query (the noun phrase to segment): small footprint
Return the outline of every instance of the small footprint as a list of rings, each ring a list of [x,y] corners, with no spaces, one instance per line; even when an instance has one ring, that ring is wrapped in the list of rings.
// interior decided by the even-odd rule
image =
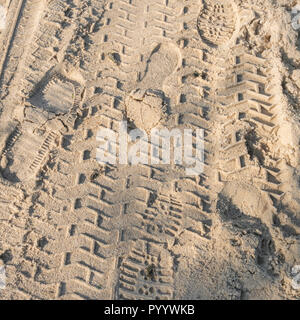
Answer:
[[[178,48],[174,45],[169,43],[170,44],[160,44],[155,47],[151,54],[147,62],[145,70],[139,82],[139,87],[145,90],[149,88],[162,90],[164,84],[167,79],[179,66],[181,56]]]
[[[237,18],[233,6],[230,2],[226,2],[218,0],[212,0],[208,1],[204,1],[204,6],[199,16],[198,21],[198,31],[204,42],[213,47],[217,47],[225,44],[230,41],[233,36],[234,32],[236,28],[236,24]]]

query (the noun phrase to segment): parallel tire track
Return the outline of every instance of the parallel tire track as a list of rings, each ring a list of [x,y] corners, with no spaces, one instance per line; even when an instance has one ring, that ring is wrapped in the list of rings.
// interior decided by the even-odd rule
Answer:
[[[273,103],[274,97],[267,92],[268,74],[268,67],[265,60],[247,53],[242,50],[237,46],[235,50],[236,54],[234,58],[235,64],[226,70],[226,86],[222,93],[222,100],[225,105],[226,115],[228,120],[224,125],[224,137],[222,147],[221,160],[222,173],[220,171],[221,181],[230,181],[242,176],[246,177],[252,172],[256,177],[254,183],[257,187],[268,194],[272,200],[274,204],[278,203],[284,194],[281,188],[281,168],[283,168],[283,162],[270,154],[268,145],[270,142],[270,135],[276,131],[276,118],[277,106]]]

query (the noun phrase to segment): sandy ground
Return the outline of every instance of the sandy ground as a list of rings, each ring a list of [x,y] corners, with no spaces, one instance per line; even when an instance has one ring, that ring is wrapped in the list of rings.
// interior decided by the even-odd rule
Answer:
[[[291,25],[296,23],[292,9],[300,2],[287,0],[44,0],[0,0],[0,260],[5,272],[5,288],[0,289],[0,299],[299,299],[300,241],[300,168],[299,161],[300,125],[300,33]],[[148,131],[155,127],[205,130],[204,140],[205,148],[204,173],[189,177],[179,165],[114,164],[100,165],[96,159],[98,129],[105,128],[116,131],[120,122],[126,120],[134,127]]]

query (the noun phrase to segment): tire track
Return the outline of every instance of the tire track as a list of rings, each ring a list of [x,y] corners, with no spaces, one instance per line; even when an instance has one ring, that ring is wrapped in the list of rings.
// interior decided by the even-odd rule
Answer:
[[[155,169],[140,166],[139,176],[129,168],[112,167],[104,169],[104,173],[99,174],[99,165],[95,162],[96,156],[95,151],[97,146],[95,139],[99,126],[116,130],[119,123],[123,118],[125,94],[122,88],[123,84],[118,79],[123,67],[112,62],[112,71],[108,77],[100,70],[101,77],[91,83],[94,87],[93,92],[100,90],[100,94],[95,95],[82,107],[82,117],[77,119],[74,129],[69,140],[65,138],[63,143],[66,152],[59,153],[57,171],[52,173],[51,182],[52,187],[55,192],[55,202],[69,198],[67,210],[71,210],[75,222],[66,226],[64,241],[54,239],[47,247],[57,258],[53,272],[44,272],[41,276],[47,283],[56,273],[56,298],[63,299],[69,297],[88,299],[113,298],[118,292],[119,275],[118,271],[119,255],[130,254],[130,249],[139,238],[139,235],[132,235],[130,229],[135,225],[140,228],[140,221],[136,222],[136,214],[134,208],[139,203],[142,207],[141,212],[147,209],[144,202],[148,202],[151,192],[156,192],[156,188],[161,188],[162,182],[154,179],[156,185],[149,188],[151,181],[147,181],[154,173]],[[99,39],[107,32],[105,28],[95,38]],[[103,17],[104,21],[108,21],[110,16],[109,12]],[[57,219],[64,219],[61,213],[56,213]],[[152,246],[153,241],[147,240],[147,246]],[[163,253],[159,251],[155,256],[159,258]],[[56,186],[54,181],[60,181],[60,187]],[[78,155],[79,161],[74,159],[74,155]],[[114,34],[114,29],[110,29],[110,34]],[[133,3],[129,0],[128,4],[132,7]],[[129,177],[131,170],[134,177]],[[95,172],[90,171],[94,165]],[[51,206],[45,210],[52,211]],[[110,10],[115,9],[110,4]],[[133,243],[126,250],[128,244]],[[108,51],[111,46],[108,42]]]
[[[3,72],[4,64],[7,58],[8,53],[12,42],[13,37],[16,31],[16,27],[20,18],[21,12],[23,10],[26,0],[22,1],[15,0],[15,1],[11,3],[8,14],[8,15],[12,12],[14,13],[14,17],[6,20],[11,21],[10,25],[5,29],[6,31],[1,42],[2,46],[4,49],[2,52],[0,63],[0,79],[2,78]]]
[[[237,179],[237,176],[242,176],[248,179],[253,175],[255,176],[253,183],[261,190],[268,194],[274,205],[279,203],[284,195],[282,188],[281,177],[281,171],[284,167],[283,161],[272,155],[271,139],[270,138],[277,130],[276,118],[277,114],[277,106],[273,103],[274,97],[268,93],[267,85],[268,83],[268,69],[267,62],[263,59],[250,54],[238,46],[235,49],[234,65],[230,66],[226,72],[226,86],[222,93],[222,98],[227,119],[225,123],[223,132],[224,136],[221,154],[222,159],[220,176],[222,181],[231,181]]]
[[[115,13],[125,12],[113,3],[108,4],[108,9],[103,16],[104,26],[93,38],[104,41],[100,61],[112,60],[110,69],[100,66],[98,79],[88,82],[88,100],[80,109],[74,125],[61,141],[62,150],[58,150],[55,167],[46,167],[41,182],[41,190],[33,200],[31,211],[40,212],[43,223],[33,215],[28,223],[35,225],[34,235],[48,240],[42,250],[46,252],[44,264],[38,263],[30,281],[36,281],[36,288],[41,287],[39,297],[54,297],[58,299],[77,298],[81,299],[134,298],[144,299],[151,297],[162,299],[174,298],[174,278],[178,261],[171,251],[179,236],[187,241],[194,239],[195,234],[199,240],[208,240],[212,222],[210,216],[212,199],[216,198],[215,191],[209,188],[212,167],[210,158],[206,158],[206,170],[203,175],[193,178],[181,178],[172,166],[154,165],[98,167],[95,151],[97,147],[95,138],[100,127],[117,131],[119,122],[124,119],[126,97],[133,88],[152,86],[146,74],[156,73],[154,53],[164,58],[164,45],[180,51],[179,60],[174,65],[180,68],[170,75],[165,74],[169,85],[178,88],[176,95],[170,96],[168,88],[163,80],[163,88],[172,108],[173,119],[167,124],[173,127],[205,128],[208,132],[209,109],[212,104],[210,90],[205,74],[210,72],[213,54],[208,46],[201,44],[196,26],[190,24],[187,12],[194,10],[195,19],[199,13],[199,1],[193,1],[189,6],[173,9],[173,1],[157,1],[152,9],[149,5],[137,6],[130,0],[121,8],[127,8],[127,21],[134,11],[137,16],[144,12],[144,20],[150,19],[148,25],[153,37],[146,40],[143,32],[136,36],[135,42],[143,44],[147,41],[148,61],[137,49],[130,57],[126,57],[127,47],[123,40],[118,43],[115,37],[118,23],[111,20]],[[178,18],[178,31],[170,33],[162,31],[163,21],[170,21],[170,11],[173,19]],[[134,74],[138,71],[145,76],[139,76],[128,84],[128,74]],[[211,144],[209,133],[205,138],[207,145]],[[148,274],[153,274],[153,279],[142,279]],[[142,63],[136,66],[137,54]],[[183,108],[188,108],[184,115],[179,111]],[[159,282],[153,284],[155,273]],[[176,194],[180,195],[182,200],[178,202]],[[130,23],[126,22],[125,29],[129,27]],[[117,51],[111,56],[112,48]],[[133,44],[128,39],[128,47]],[[107,37],[108,32],[114,39]],[[131,279],[128,287],[128,275]],[[147,269],[150,260],[151,268]],[[199,69],[199,59],[202,63]],[[33,242],[32,249],[36,248]]]
[[[11,10],[14,10],[14,17],[12,20],[12,24],[7,28],[8,30],[7,34],[4,39],[4,50],[1,62],[0,84],[2,88],[2,92],[1,95],[2,99],[8,95],[8,88],[11,82],[14,78],[16,72],[23,60],[26,54],[26,50],[28,49],[28,44],[32,41],[32,37],[38,25],[40,16],[35,12],[43,12],[44,5],[43,1],[29,0],[22,1],[14,1],[11,6]],[[25,36],[25,30],[31,35],[29,38]],[[22,48],[19,46],[22,42]],[[24,37],[26,41],[24,45]]]

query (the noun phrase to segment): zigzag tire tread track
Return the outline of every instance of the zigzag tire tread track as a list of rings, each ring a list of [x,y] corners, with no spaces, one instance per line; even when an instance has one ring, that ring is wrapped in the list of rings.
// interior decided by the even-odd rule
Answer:
[[[273,103],[274,97],[266,91],[268,68],[266,61],[263,59],[252,55],[242,50],[237,46],[235,50],[237,52],[234,58],[235,64],[227,70],[227,86],[222,92],[222,101],[224,101],[228,120],[224,127],[224,132],[225,138],[222,147],[222,167],[225,175],[221,174],[221,179],[224,181],[233,179],[238,175],[247,175],[247,170],[255,170],[257,178],[254,183],[260,189],[268,194],[274,203],[274,204],[281,199],[284,193],[281,189],[281,169],[285,169],[283,163],[278,159],[268,156],[268,149],[264,150],[267,158],[258,152],[259,147],[262,147],[268,143],[270,135],[276,128],[276,118],[277,106]],[[238,128],[240,124],[250,123],[252,128],[248,128],[248,132],[243,133],[243,130],[232,132],[230,127],[231,118],[238,122],[234,126]],[[260,140],[260,146],[255,143],[254,139]],[[256,164],[252,161],[256,158]]]

